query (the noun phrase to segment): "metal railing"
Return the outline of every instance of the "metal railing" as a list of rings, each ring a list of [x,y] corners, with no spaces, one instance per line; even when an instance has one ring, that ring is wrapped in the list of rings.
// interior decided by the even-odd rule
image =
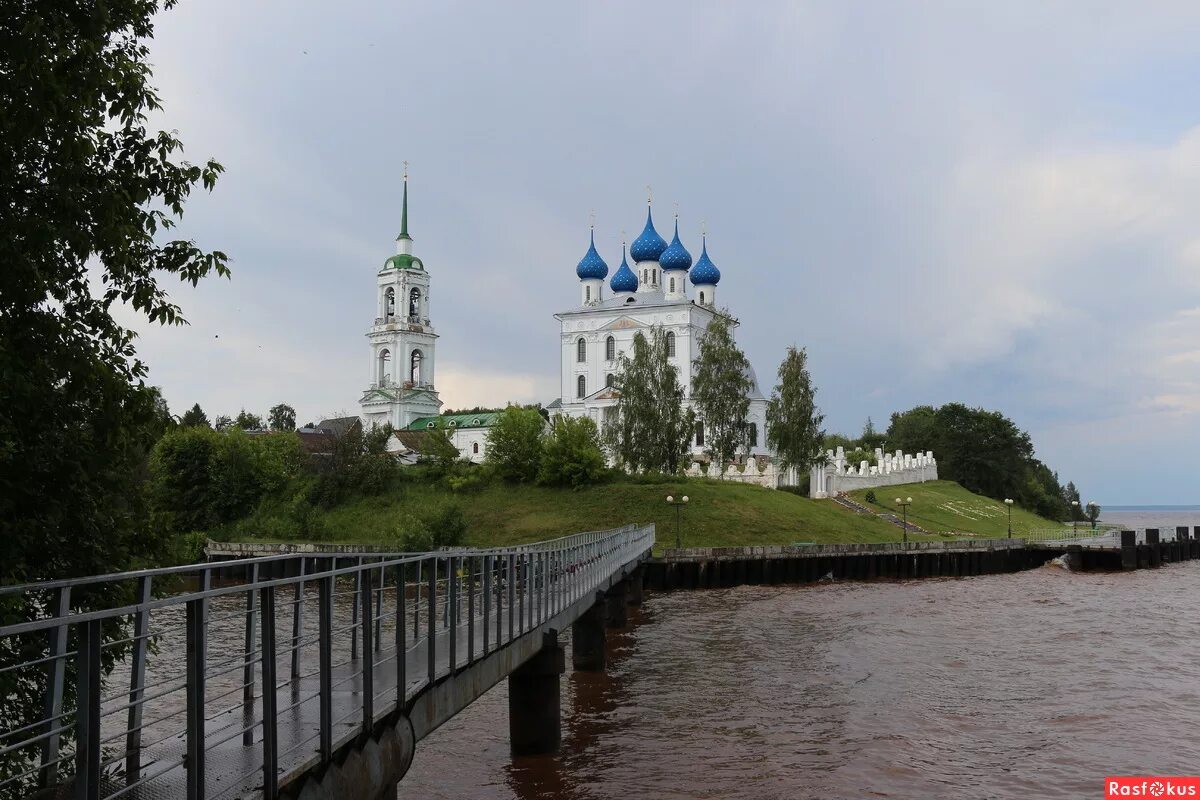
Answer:
[[[0,651],[0,798],[23,796],[33,788],[71,783],[78,798],[163,796],[197,798],[233,796],[260,786],[264,798],[276,797],[280,779],[316,758],[328,761],[340,741],[358,735],[431,684],[567,612],[580,612],[613,574],[647,554],[654,541],[654,526],[630,526],[508,548],[349,556],[332,554],[268,556],[0,588]],[[97,608],[97,596],[112,600],[111,607]]]
[[[1068,542],[1087,543],[1103,543],[1115,538],[1119,539],[1119,534],[1117,528],[1099,527],[1093,530],[1090,526],[1086,526],[1044,529],[1031,529],[1023,531],[1014,531],[1014,536],[1023,539],[1027,542],[1048,543]]]
[[[1093,546],[1120,547],[1122,529],[1112,525],[1103,525],[1094,530],[1089,527],[1031,530],[1019,534],[1025,541],[1046,544],[1072,543]],[[1127,529],[1134,531],[1136,543],[1141,544],[1147,543],[1147,532],[1154,532],[1161,543],[1200,536],[1200,526],[1194,526],[1189,533],[1188,525],[1172,527]]]

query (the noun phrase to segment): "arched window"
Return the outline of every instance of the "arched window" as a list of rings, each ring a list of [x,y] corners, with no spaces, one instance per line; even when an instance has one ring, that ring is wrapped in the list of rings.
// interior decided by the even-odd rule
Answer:
[[[697,446],[704,446],[704,429],[702,421],[697,421],[696,426],[695,442]]]
[[[410,290],[409,297],[409,316],[415,320],[420,317],[421,292],[419,288],[414,287]]]
[[[673,276],[670,280],[669,287],[669,291],[672,293],[676,292],[675,291],[675,279]]]
[[[705,295],[702,289],[699,294],[699,300],[701,304],[705,304]]]
[[[611,361],[615,360],[616,354],[615,338],[612,336],[608,336],[606,342],[606,349],[605,354],[606,360]]]
[[[479,444],[480,443],[476,442],[472,444],[472,450],[473,454],[478,454],[479,452]]]
[[[378,358],[378,368],[379,370],[378,381],[380,385],[384,385],[390,382],[390,351],[386,348],[380,351]]]
[[[615,377],[612,373],[608,373],[605,379],[605,383],[606,387],[611,387],[614,385]]]
[[[585,302],[591,302],[591,286],[585,286]]]
[[[421,363],[423,359],[423,353],[418,349],[413,349],[410,364],[410,381],[415,385],[420,384],[421,374]]]
[[[752,421],[749,425],[749,445],[752,447],[758,447],[758,431],[757,424]]]
[[[581,336],[577,341],[577,362],[582,363],[586,362],[586,340]]]
[[[577,376],[577,398],[582,398],[586,396],[586,378],[582,375]]]
[[[667,353],[668,357],[674,357],[676,354],[676,338],[674,332],[669,331],[666,335],[666,339]]]
[[[395,314],[395,295],[394,288],[390,287],[385,290],[385,319],[391,320]]]

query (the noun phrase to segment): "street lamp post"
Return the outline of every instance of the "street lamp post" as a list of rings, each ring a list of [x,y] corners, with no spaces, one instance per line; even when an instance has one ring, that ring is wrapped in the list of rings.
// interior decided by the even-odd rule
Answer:
[[[1008,538],[1012,539],[1012,509],[1014,502],[1012,499],[1005,498],[1004,502],[1008,509]]]
[[[1080,504],[1078,500],[1071,501],[1072,510],[1073,532],[1073,537],[1077,535],[1077,525],[1079,508]]]
[[[667,503],[675,507],[677,520],[676,531],[676,549],[681,549],[681,532],[680,534],[681,519],[680,515],[683,508],[689,501],[689,497],[685,495],[678,500],[669,495],[666,499]]]
[[[896,498],[896,503],[902,508],[903,520],[903,540],[906,550],[908,541],[907,536],[907,508],[912,502],[912,498],[910,497],[904,499]]]

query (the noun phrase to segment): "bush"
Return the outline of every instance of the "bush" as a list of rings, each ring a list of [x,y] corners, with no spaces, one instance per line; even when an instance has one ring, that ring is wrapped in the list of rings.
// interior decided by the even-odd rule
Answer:
[[[448,503],[418,513],[410,511],[400,518],[393,531],[393,538],[403,552],[428,552],[444,547],[460,547],[465,539],[467,524],[461,509],[456,504]]]
[[[535,409],[508,406],[488,433],[487,446],[487,461],[495,467],[498,475],[503,479],[514,482],[533,482],[537,478],[541,462],[545,420]]]
[[[790,493],[799,496],[804,497],[808,497],[808,490],[799,486],[791,485],[781,485],[777,487],[779,491]]]
[[[857,449],[847,452],[845,456],[847,464],[857,469],[860,465],[862,461],[866,461],[869,466],[877,466],[877,460],[874,453],[858,447]]]
[[[495,476],[495,469],[488,465],[475,465],[468,462],[457,462],[443,478],[446,485],[453,493],[465,493],[478,491],[490,484]]]
[[[207,529],[218,522],[214,504],[211,465],[221,434],[203,426],[171,430],[163,435],[153,449],[150,461],[149,498],[156,519],[170,532],[181,532]]]
[[[605,472],[605,461],[596,425],[590,418],[559,416],[553,431],[543,445],[538,481],[546,485],[579,488],[596,483]]]
[[[192,532],[178,535],[172,540],[168,561],[169,564],[193,564],[201,562],[204,558],[204,548],[208,538],[204,532]]]
[[[868,490],[864,496],[864,500],[868,503],[873,504],[877,504],[877,498],[874,490]]]

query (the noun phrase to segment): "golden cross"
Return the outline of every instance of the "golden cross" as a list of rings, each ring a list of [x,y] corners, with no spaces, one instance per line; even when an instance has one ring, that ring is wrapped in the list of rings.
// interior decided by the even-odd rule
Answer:
[[[590,226],[594,231],[595,223],[595,212],[593,208],[589,213],[590,219]]]
[[[675,213],[674,214],[675,219],[678,220],[679,214],[679,205],[677,201],[674,204]]]
[[[702,230],[702,236],[706,236],[706,220],[702,220],[701,224]]]
[[[407,180],[408,174],[408,163],[407,160],[403,161],[403,176],[404,180]]]
[[[647,185],[648,201],[648,205],[652,204],[652,187],[649,185]]]

